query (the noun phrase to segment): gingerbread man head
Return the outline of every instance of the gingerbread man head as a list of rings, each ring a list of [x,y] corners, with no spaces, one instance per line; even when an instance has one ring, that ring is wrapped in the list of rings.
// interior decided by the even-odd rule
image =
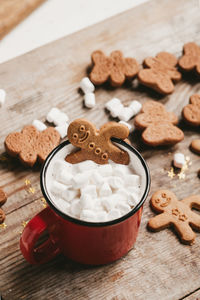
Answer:
[[[144,66],[145,68],[139,71],[138,76],[139,81],[144,85],[145,85],[159,92],[160,93],[165,95],[170,94],[174,91],[174,86],[173,82],[178,82],[181,78],[181,73],[177,71],[175,67],[177,63],[177,60],[175,56],[167,52],[160,52],[155,58],[151,57],[146,58],[144,61]]]
[[[165,190],[160,190],[155,193],[154,194],[151,199],[151,204],[154,209],[158,212],[163,212],[176,197],[171,191]]]
[[[147,101],[143,106],[140,114],[137,115],[134,121],[135,126],[140,130],[144,130],[142,134],[142,138],[143,142],[147,144],[152,146],[167,145],[171,145],[175,144],[180,141],[184,138],[184,134],[179,128],[173,125],[178,124],[178,119],[173,112],[167,112],[164,106],[160,103],[153,101]]]
[[[59,144],[60,140],[60,136],[58,132],[54,128],[50,127],[41,132],[39,132],[33,125],[29,125],[24,127],[22,131],[9,134],[6,138],[5,143],[5,148],[9,155],[14,156],[19,156],[20,161],[25,165],[32,167],[36,163],[37,159],[42,162],[46,159],[47,155]]]
[[[186,72],[193,71],[193,70],[198,74],[200,74],[200,48],[197,44],[193,42],[188,42],[190,43],[185,44],[183,48],[183,55],[179,60],[179,65],[182,70]]]
[[[126,79],[130,79],[134,78],[137,74],[139,70],[139,67],[137,61],[133,58],[124,58],[122,53],[120,52],[122,51],[113,51],[110,56],[111,57],[106,57],[104,53],[102,51],[98,50],[92,53],[92,58],[93,68],[90,74],[90,78],[92,82],[96,85],[100,85],[104,83],[109,80],[110,80],[110,82],[113,87],[117,87],[122,85]]]

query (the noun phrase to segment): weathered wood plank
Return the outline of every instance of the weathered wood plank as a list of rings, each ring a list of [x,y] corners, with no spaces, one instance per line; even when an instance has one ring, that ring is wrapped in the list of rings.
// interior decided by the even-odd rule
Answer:
[[[121,49],[126,56],[135,56],[140,63],[148,55],[153,55],[162,50],[167,50],[179,56],[184,42],[195,41],[200,44],[199,30],[200,24],[198,1],[190,1],[182,0],[176,1],[156,0],[126,12],[97,25],[93,26],[17,58],[0,66],[0,86],[7,91],[7,103],[0,111],[1,128],[0,135],[0,153],[4,152],[3,142],[7,134],[12,130],[19,130],[35,118],[44,120],[47,113],[52,106],[57,106],[69,114],[70,118],[85,117],[95,122],[98,127],[109,119],[109,115],[104,111],[104,103],[114,96],[121,98],[124,104],[133,99],[138,99],[143,102],[149,99],[157,99],[166,105],[168,109],[174,111],[180,116],[182,108],[188,101],[190,95],[200,90],[200,83],[185,77],[176,87],[175,92],[170,96],[162,98],[145,88],[138,85],[136,80],[132,86],[128,85],[122,88],[114,89],[103,87],[96,89],[97,106],[91,110],[83,108],[82,96],[78,91],[79,80],[86,74],[86,70],[90,62],[90,53],[94,50],[99,48],[108,53],[115,49]],[[1,236],[0,247],[1,278],[0,287],[5,300],[22,299],[99,299],[115,300],[128,299],[178,299],[190,294],[200,288],[200,264],[199,260],[200,250],[200,234],[198,234],[196,244],[191,247],[180,244],[176,236],[169,230],[158,233],[149,233],[146,228],[147,220],[155,214],[149,208],[149,197],[145,204],[142,222],[138,239],[133,251],[117,262],[103,267],[84,267],[69,261],[61,256],[44,266],[30,266],[23,258],[19,250],[19,232],[22,228],[21,223],[31,218],[43,208],[39,186],[39,166],[33,170],[25,169],[12,159],[0,161],[0,183],[11,196],[4,207],[7,214],[6,224],[7,228],[0,231]],[[141,150],[150,167],[152,179],[151,192],[163,187],[172,189],[180,199],[191,193],[200,193],[199,180],[196,173],[199,168],[199,157],[191,152],[188,147],[192,139],[199,136],[199,132],[181,124],[184,128],[185,134],[185,140],[172,148],[161,148],[156,150],[145,147],[138,143],[138,134],[134,132],[130,140]],[[181,181],[176,177],[172,181],[167,175],[174,151],[180,151],[191,158],[192,164],[186,174],[186,178]],[[26,179],[31,180],[31,186],[25,184]],[[29,187],[36,189],[34,194],[30,193]]]

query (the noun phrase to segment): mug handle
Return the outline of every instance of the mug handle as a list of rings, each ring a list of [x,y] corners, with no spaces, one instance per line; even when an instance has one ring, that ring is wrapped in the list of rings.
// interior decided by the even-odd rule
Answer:
[[[49,225],[52,224],[52,220],[55,219],[55,216],[50,208],[51,207],[47,207],[39,213],[34,217],[29,222],[24,229],[20,241],[20,248],[22,253],[24,257],[29,263],[34,264],[41,264],[49,261],[59,254],[61,252],[57,244],[49,237],[47,240],[37,247],[35,246],[39,238],[45,230],[48,230]]]

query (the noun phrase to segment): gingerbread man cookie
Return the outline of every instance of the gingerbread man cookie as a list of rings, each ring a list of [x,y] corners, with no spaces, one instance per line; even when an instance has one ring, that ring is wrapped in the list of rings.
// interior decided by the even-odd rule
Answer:
[[[0,188],[0,208],[7,200],[7,196],[5,192]],[[1,208],[0,210],[0,224],[2,224],[4,222],[5,218],[5,214],[3,210]]]
[[[151,57],[149,57],[144,60],[144,66],[145,68],[139,71],[138,76],[139,81],[144,85],[149,87],[164,95],[166,95],[171,94],[174,90],[174,82],[177,82],[181,80],[181,74],[175,67],[177,64],[177,60],[175,56],[167,52],[160,52],[155,58]]]
[[[187,105],[183,108],[182,113],[184,120],[189,124],[195,126],[199,126],[200,124],[200,95],[196,94],[195,94],[190,97],[190,104]]]
[[[85,160],[92,160],[99,164],[104,164],[108,163],[108,159],[110,159],[117,163],[122,164],[129,164],[129,156],[127,152],[119,148],[110,141],[111,137],[119,138],[123,140],[127,138],[129,134],[129,130],[127,126],[114,122],[109,122],[104,125],[98,131],[92,123],[84,119],[77,119],[70,124],[68,128],[68,138],[71,144],[81,149],[66,156],[66,161],[70,163],[78,163]]]
[[[52,127],[50,127],[41,132],[39,132],[33,125],[29,125],[24,127],[21,133],[17,132],[9,134],[5,140],[5,147],[8,154],[15,157],[18,156],[20,160],[24,165],[32,167],[36,163],[37,159],[41,162],[43,162],[51,151],[59,144],[60,140],[60,136],[58,132]]]
[[[193,71],[195,71],[199,76],[200,74],[200,48],[197,44],[193,42],[189,42],[183,46],[183,55],[179,60],[179,65],[182,70],[186,72]]]
[[[109,80],[110,80],[110,82],[113,87],[117,87],[122,85],[126,79],[133,79],[137,74],[139,70],[139,67],[137,61],[133,58],[124,58],[122,52],[120,51],[113,51],[110,55],[110,57],[105,56],[105,55],[102,51],[98,50],[92,53],[92,58],[93,68],[90,74],[90,78],[92,82],[96,85],[100,85],[104,83]]]
[[[144,103],[142,108],[141,113],[136,116],[134,122],[136,128],[140,130],[144,130],[142,134],[142,138],[143,142],[151,146],[166,145],[171,145],[175,144],[179,142],[184,138],[184,134],[179,128],[173,125],[178,124],[178,119],[173,112],[167,112],[164,106],[160,103],[153,101],[149,101]]]
[[[199,215],[192,211],[192,207],[200,210],[200,195],[196,195],[190,196],[180,201],[177,198],[174,193],[168,190],[160,190],[155,192],[152,197],[150,202],[152,207],[159,215],[156,216],[150,219],[148,223],[148,227],[154,231],[158,231],[166,228],[170,226],[173,226],[179,235],[180,239],[183,243],[190,244],[194,243],[196,236],[192,228],[199,231],[200,229],[200,215]]]

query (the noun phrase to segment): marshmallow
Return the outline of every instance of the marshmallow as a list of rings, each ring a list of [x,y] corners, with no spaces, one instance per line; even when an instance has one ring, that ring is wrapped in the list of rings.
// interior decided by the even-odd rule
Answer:
[[[67,189],[67,187],[63,184],[56,181],[54,181],[51,187],[51,190],[52,194],[56,195],[57,196],[62,197],[63,191],[64,193]]]
[[[57,174],[61,173],[64,169],[66,171],[64,172],[72,173],[72,165],[67,162],[58,159],[58,160],[55,161],[53,165],[53,174],[56,179],[57,175]]]
[[[112,194],[112,191],[108,183],[107,182],[103,183],[104,184],[100,187],[99,191],[99,195],[100,197],[109,196]]]
[[[108,101],[105,105],[105,108],[110,111],[114,108],[112,107],[116,107],[121,105],[121,101],[117,98],[112,98],[112,99]]]
[[[121,215],[121,213],[119,209],[113,208],[115,209],[111,209],[108,213],[108,217],[107,215],[108,220],[113,220],[119,218]]]
[[[133,126],[128,123],[124,121],[119,121],[119,123],[124,125],[128,127],[130,133],[133,129]]]
[[[79,191],[77,190],[75,190],[71,188],[69,188],[62,192],[62,198],[69,202],[70,202],[74,199],[79,195]]]
[[[120,115],[121,111],[123,111],[124,108],[122,104],[118,104],[120,105],[114,106],[112,107],[110,111],[111,116],[114,118],[118,117]]]
[[[174,154],[173,163],[176,168],[182,168],[184,166],[185,162],[185,158],[184,154],[180,153],[176,153]]]
[[[86,194],[91,196],[92,198],[96,198],[97,196],[96,185],[88,185],[82,188],[81,189],[81,195],[82,195]]]
[[[113,170],[111,165],[109,164],[105,164],[107,165],[103,165],[99,166],[98,170],[100,174],[104,177],[112,175]]]
[[[89,180],[89,172],[85,171],[87,172],[79,173],[75,175],[74,176],[72,180],[72,184],[76,190],[77,189],[78,189],[82,187],[86,186]]]
[[[6,93],[5,90],[1,89],[0,90],[0,107],[2,107],[5,102],[6,97]]]
[[[88,194],[83,194],[82,196],[81,194],[80,200],[81,208],[84,209],[92,209],[94,206],[95,201],[94,200],[92,196]]]
[[[128,198],[128,204],[132,207],[134,207],[138,204],[140,199],[137,193],[129,193]]]
[[[91,170],[96,168],[97,166],[98,165],[94,162],[90,160],[86,160],[86,161],[81,162],[75,165],[75,168],[76,166],[78,172],[84,172],[86,170]]]
[[[115,202],[110,196],[109,198],[107,197],[103,198],[101,200],[102,205],[107,212],[108,212],[114,208],[116,203]]]
[[[122,202],[116,204],[116,208],[119,209],[119,210],[121,214],[122,215],[127,214],[130,210],[130,206],[129,205]]]
[[[130,173],[130,169],[129,171],[125,165],[121,165],[119,164],[113,168],[113,174],[114,176],[118,176],[124,178],[124,176],[128,173]]]
[[[99,222],[106,222],[108,218],[107,217],[107,213],[104,211],[100,211],[96,213],[96,221]]]
[[[83,221],[87,221],[91,222],[89,221],[93,222],[91,221],[95,222],[96,220],[96,214],[91,210],[87,209],[87,210],[85,209],[81,211],[80,215],[80,219],[85,220]]]
[[[74,199],[72,203],[71,202],[70,210],[72,214],[73,215],[77,217],[80,215],[81,211],[81,207],[80,200],[78,199]]]
[[[126,187],[127,186],[139,186],[140,184],[140,177],[138,175],[130,174],[128,176],[127,174],[124,178]]]
[[[68,123],[64,123],[64,124],[57,126],[55,128],[58,132],[60,135],[62,139],[66,137],[67,136],[67,132],[69,124]]]
[[[70,204],[66,201],[61,198],[57,198],[55,203],[58,209],[65,213],[69,213],[70,211]]]
[[[85,94],[94,92],[95,88],[93,84],[88,77],[84,77],[81,81],[80,83],[80,87]]]
[[[87,108],[93,108],[95,105],[96,104],[95,99],[95,94],[93,93],[87,93],[86,95],[85,93],[84,99],[84,103]]]
[[[39,120],[38,121],[37,119],[33,121],[32,124],[38,131],[42,131],[46,129],[47,127],[44,123]]]
[[[55,176],[57,181],[59,181],[59,182],[64,184],[68,186],[71,185],[72,185],[72,178],[73,178],[72,174],[67,171],[64,169],[62,170],[60,171],[62,172],[57,172],[56,176]]]
[[[123,107],[120,111],[119,115],[118,113],[118,118],[121,120],[126,122],[130,120],[134,115],[134,114],[133,110],[129,107]]]
[[[111,188],[115,189],[119,189],[119,188],[123,187],[124,182],[122,178],[116,176],[112,176],[108,178],[108,182]]]
[[[91,179],[92,183],[96,185],[98,187],[103,184],[104,178],[100,175],[98,171],[94,171],[93,175],[92,173]]]
[[[65,124],[69,119],[69,117],[65,113],[61,111],[57,108],[53,107],[49,112],[46,117],[46,120],[51,123],[53,123],[57,126],[59,126]]]
[[[134,114],[135,115],[139,113],[142,107],[141,103],[139,101],[135,100],[131,102],[129,106],[132,110]]]

